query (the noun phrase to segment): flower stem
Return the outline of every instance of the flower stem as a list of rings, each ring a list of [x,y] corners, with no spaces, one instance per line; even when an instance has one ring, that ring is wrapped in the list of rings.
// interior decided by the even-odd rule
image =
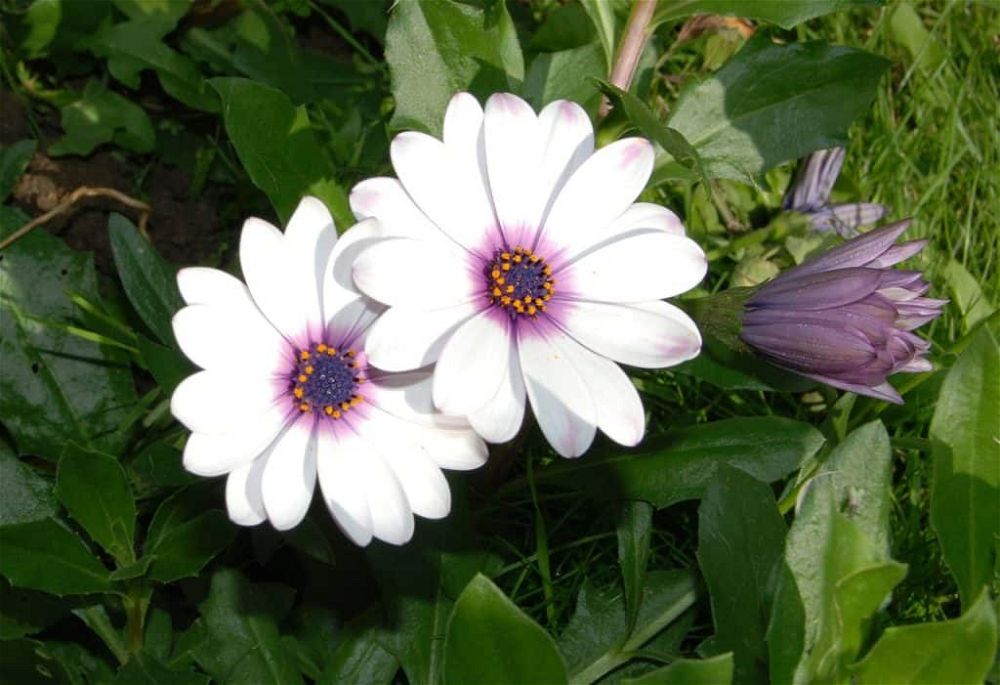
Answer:
[[[656,8],[657,0],[635,0],[631,12],[627,21],[623,38],[619,46],[610,75],[610,82],[623,90],[628,90],[635,73],[637,66],[648,36],[648,29]],[[599,113],[602,119],[610,109],[610,101],[604,96]]]

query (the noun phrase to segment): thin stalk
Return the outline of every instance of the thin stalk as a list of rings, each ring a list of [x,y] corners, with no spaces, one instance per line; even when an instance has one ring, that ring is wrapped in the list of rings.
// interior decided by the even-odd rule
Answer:
[[[649,26],[655,12],[657,0],[635,0],[626,25],[624,35],[618,49],[609,79],[612,84],[626,91],[628,90],[634,75],[649,33]],[[610,101],[604,96],[599,112],[599,117],[604,118],[610,110]]]

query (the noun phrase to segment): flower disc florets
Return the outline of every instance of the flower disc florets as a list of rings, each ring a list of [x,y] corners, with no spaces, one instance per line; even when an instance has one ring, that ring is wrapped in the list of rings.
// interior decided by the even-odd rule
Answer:
[[[358,391],[358,386],[364,382],[363,370],[359,368],[354,349],[340,351],[323,343],[319,343],[299,352],[297,367],[290,384],[293,395],[298,402],[298,410],[304,413],[316,411],[335,420],[363,401],[363,397]]]
[[[552,270],[545,260],[527,248],[517,247],[512,250],[500,248],[496,250],[493,260],[487,265],[487,296],[490,303],[508,312],[512,319],[522,315],[533,317],[545,311],[554,291],[555,281],[552,277]]]

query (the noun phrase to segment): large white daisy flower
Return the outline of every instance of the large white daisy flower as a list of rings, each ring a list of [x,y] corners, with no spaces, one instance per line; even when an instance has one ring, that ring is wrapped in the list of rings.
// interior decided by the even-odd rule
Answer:
[[[182,460],[187,470],[206,477],[227,474],[226,501],[231,520],[244,526],[269,520],[279,531],[296,526],[307,513],[318,477],[324,501],[341,529],[359,546],[375,537],[399,545],[411,539],[414,513],[427,518],[443,518],[450,510],[450,491],[440,468],[473,469],[485,462],[486,448],[464,419],[433,413],[430,375],[426,371],[387,376],[370,367],[363,349],[370,326],[382,307],[357,292],[351,278],[351,263],[359,251],[376,240],[382,230],[376,220],[364,221],[338,239],[329,210],[316,198],[304,198],[284,231],[254,217],[243,224],[239,256],[246,284],[220,270],[189,267],[178,272],[178,284],[187,305],[173,317],[174,333],[183,352],[202,369],[184,380],[174,391],[170,409],[191,432]]]
[[[620,444],[635,445],[645,431],[644,412],[635,387],[613,360],[638,367],[663,368],[696,357],[701,341],[696,325],[680,309],[660,300],[693,288],[706,274],[706,258],[671,211],[652,204],[634,202],[652,173],[654,153],[648,140],[625,138],[595,151],[592,125],[582,108],[568,101],[553,102],[538,115],[522,99],[510,94],[494,94],[483,109],[470,94],[454,96],[445,115],[443,142],[418,132],[403,132],[391,142],[391,159],[398,178],[373,178],[356,185],[350,199],[358,218],[376,217],[392,236],[366,248],[354,263],[354,279],[362,291],[390,307],[372,327],[365,347],[372,366],[391,371],[415,370],[433,363],[433,402],[445,413],[468,416],[473,429],[490,441],[503,442],[514,436],[522,423],[527,395],[544,435],[561,455],[574,458],[589,449],[597,427]]]

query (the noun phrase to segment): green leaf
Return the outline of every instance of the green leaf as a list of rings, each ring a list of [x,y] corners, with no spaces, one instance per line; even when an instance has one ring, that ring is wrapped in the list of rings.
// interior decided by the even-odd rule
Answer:
[[[827,680],[838,682],[846,677],[846,667],[853,662],[869,628],[869,620],[905,573],[905,566],[889,560],[888,519],[891,454],[888,436],[879,422],[872,422],[852,432],[830,455],[818,473],[807,483],[786,541],[785,563],[768,632],[771,680],[775,682]]]
[[[53,683],[71,683],[84,681],[73,681],[70,675],[58,660],[54,660],[50,651],[52,643],[23,638],[0,642],[0,671],[5,685],[46,685]]]
[[[824,439],[817,430],[808,424],[778,417],[729,419],[680,429],[646,441],[641,447],[628,451],[617,449],[611,454],[593,455],[581,460],[563,461],[535,474],[536,483],[549,483],[587,491],[600,498],[645,500],[660,508],[682,501],[700,498],[721,464],[734,466],[765,482],[771,482],[785,476],[818,450]]]
[[[944,269],[943,273],[953,300],[963,315],[963,330],[967,332],[982,320],[988,318],[996,309],[983,292],[979,283],[959,261],[951,259]]]
[[[544,52],[537,55],[532,62],[525,77],[524,90],[524,98],[538,110],[554,100],[564,99],[579,103],[592,115],[596,113],[600,100],[600,94],[593,80],[605,75],[606,68],[603,53],[599,44],[593,43],[576,48],[555,52]]]
[[[278,623],[287,612],[294,595],[290,588],[272,584],[250,584],[238,571],[227,569],[213,575],[208,597],[198,605],[204,624],[206,636],[194,649],[197,662],[214,678],[224,682],[271,683],[282,684],[303,682],[291,656],[280,639]]]
[[[41,631],[67,614],[71,606],[69,602],[56,598],[51,595],[34,590],[14,588],[5,580],[0,577],[0,640],[7,640],[33,634]]]
[[[176,283],[176,269],[163,259],[128,219],[117,213],[111,213],[108,222],[109,238],[117,271],[130,302],[151,331],[165,344],[176,346],[171,324],[172,316],[184,305]]]
[[[379,639],[380,630],[374,625],[370,612],[357,617],[340,631],[341,642],[337,645],[329,661],[317,681],[317,685],[389,685],[399,668],[396,658],[383,647]]]
[[[319,197],[330,209],[339,226],[346,228],[354,223],[344,190],[337,184],[331,164],[323,152],[312,130],[305,107],[294,107],[286,95],[267,86],[241,78],[215,78],[209,82],[222,98],[225,127],[243,165],[254,184],[266,194],[283,222],[290,217],[302,196],[309,194]]]
[[[997,439],[1000,407],[1000,346],[989,326],[981,326],[979,331],[954,363],[943,382],[930,428],[934,465],[931,504],[931,521],[940,542],[944,558],[956,579],[964,607],[969,607],[991,575],[999,556],[1000,520],[1000,443]]]
[[[743,683],[768,681],[766,632],[784,548],[785,524],[779,512],[770,487],[739,470],[728,466],[722,466],[707,490],[699,508],[698,561],[710,593],[715,633],[712,647],[719,652],[731,652],[731,667],[735,668],[736,680]]]
[[[185,470],[182,464],[182,453],[176,448],[163,442],[152,442],[139,452],[129,465],[130,470],[138,484],[137,488],[168,488],[188,485],[198,481],[198,477]]]
[[[675,129],[663,124],[649,106],[637,97],[609,83],[601,81],[600,88],[612,101],[617,106],[621,107],[626,117],[644,136],[657,143],[679,163],[686,168],[693,169],[707,183],[707,176],[698,153],[682,134]]]
[[[166,683],[170,685],[206,685],[210,682],[207,676],[183,669],[176,669],[168,667],[163,661],[147,651],[141,651],[130,656],[128,661],[119,671],[115,680],[115,685],[162,685]]]
[[[456,92],[468,91],[482,98],[499,91],[519,91],[524,75],[524,63],[516,32],[504,3],[496,3],[492,13],[450,0],[403,0],[394,6],[387,29],[385,56],[389,66],[396,108],[390,126],[395,129],[416,129],[440,136],[445,107]]]
[[[125,471],[113,457],[98,452],[88,451],[71,444],[65,449],[59,461],[56,484],[56,494],[71,516],[85,529],[89,536],[108,551],[121,564],[128,564],[134,560],[133,542],[136,516],[135,504]]]
[[[889,12],[888,29],[888,35],[907,50],[914,61],[921,69],[930,72],[935,72],[944,63],[948,61],[948,51],[935,35],[928,31],[915,7],[905,3],[896,3]]]
[[[64,130],[64,136],[50,146],[47,151],[50,156],[73,155],[87,155],[97,147],[106,143],[113,143],[137,153],[147,153],[153,150],[155,143],[155,132],[146,112],[140,107],[115,92],[108,90],[100,82],[91,80],[79,99],[60,108],[61,124]]]
[[[181,578],[195,575],[213,558],[232,541],[237,532],[224,511],[213,508],[214,496],[206,487],[192,486],[179,491],[163,501],[157,509],[150,524],[143,554],[153,558],[148,576],[162,582],[171,582]]]
[[[628,5],[620,0],[581,0],[582,5],[595,27],[601,44],[603,48],[606,62],[604,71],[610,70],[614,61],[616,45],[616,37],[619,32],[619,21],[616,15],[616,10],[623,7],[627,9]]]
[[[34,230],[3,251],[0,263],[0,390],[0,418],[14,440],[19,453],[31,453],[54,460],[69,441],[114,455],[119,452],[126,438],[116,432],[137,400],[126,358],[118,351],[81,339],[59,325],[79,315],[66,290],[78,291],[92,301],[100,301],[91,255],[75,252],[44,230]],[[5,236],[29,219],[22,212],[0,206],[0,236]]]
[[[5,201],[26,169],[37,148],[37,140],[23,140],[5,147],[0,154],[0,202]]]
[[[879,80],[890,64],[887,60],[864,51],[817,42],[776,45],[761,32],[722,68],[708,79],[684,89],[667,123],[688,140],[699,153],[709,176],[754,182],[768,169],[784,161],[799,158],[812,151],[845,143],[848,126],[867,109],[874,97]]]
[[[733,682],[734,668],[733,654],[727,653],[703,660],[685,659],[678,659],[667,666],[653,671],[639,678],[623,680],[623,685],[720,685]]]
[[[41,520],[54,516],[58,510],[50,483],[36,474],[31,468],[20,462],[7,445],[0,440],[0,526],[4,526]]]
[[[567,683],[566,667],[550,635],[516,606],[485,576],[477,574],[458,598],[448,624],[444,652],[445,682],[455,685],[471,685],[477,683],[501,684],[536,683],[540,684]]]
[[[997,621],[995,609],[989,598],[989,592],[984,590],[961,616],[954,620],[888,628],[866,657],[854,667],[851,681],[863,685],[883,685],[887,683],[906,683],[910,685],[938,685],[942,683],[983,683],[993,663],[997,642]]]
[[[622,503],[617,529],[618,549],[618,558],[621,568],[623,583],[625,590],[625,600],[628,616],[628,633],[633,629],[640,609],[650,551],[650,543],[652,528],[653,507],[646,501],[628,501]]]
[[[153,377],[164,395],[170,395],[179,383],[187,376],[195,372],[195,366],[179,350],[159,344],[141,335],[136,337],[136,344],[139,354],[139,362]]]
[[[39,590],[60,596],[70,594],[82,594],[109,591],[111,587],[107,570],[96,557],[92,555],[80,537],[56,520],[49,519],[0,527],[0,549],[5,550],[0,556],[0,571],[14,586]]]
[[[875,7],[884,4],[884,0],[661,0],[652,22],[654,26],[666,21],[697,14],[711,14],[735,16],[761,20],[776,24],[784,28],[789,29],[800,23],[819,16],[854,7]]]

